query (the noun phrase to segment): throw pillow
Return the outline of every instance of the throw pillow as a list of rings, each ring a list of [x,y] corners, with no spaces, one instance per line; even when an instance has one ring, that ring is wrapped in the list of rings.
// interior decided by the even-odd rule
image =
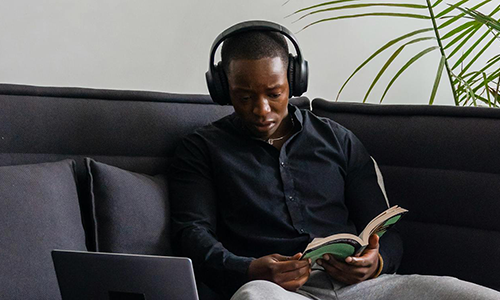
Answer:
[[[167,184],[167,179],[165,175],[150,176],[121,169],[117,167],[98,162],[90,158],[86,158],[85,162],[90,186],[90,197],[93,208],[97,250],[103,252],[112,252],[161,255],[171,255],[170,238],[170,220]]]
[[[64,160],[59,162],[28,165],[6,166],[0,167],[0,265],[2,270],[0,274],[0,299],[57,299],[61,298],[51,257],[51,250],[56,249],[85,250],[85,237],[81,219],[76,185],[75,164],[74,160]]]

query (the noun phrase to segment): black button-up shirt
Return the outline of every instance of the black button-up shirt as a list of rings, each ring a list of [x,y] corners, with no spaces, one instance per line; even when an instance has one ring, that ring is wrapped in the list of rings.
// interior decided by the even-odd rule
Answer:
[[[289,104],[289,112],[299,130],[278,150],[264,141],[252,137],[245,129],[237,115],[233,114],[200,129],[183,139],[170,170],[169,186],[171,199],[174,245],[180,254],[192,258],[196,270],[210,286],[229,295],[247,280],[248,266],[253,259],[270,254],[292,255],[303,251],[308,243],[315,237],[324,237],[337,233],[350,233],[359,234],[371,219],[388,207],[378,184],[373,162],[363,145],[351,132],[330,119],[317,117],[312,113]],[[401,242],[396,231],[392,230],[383,236],[380,242],[385,272],[395,272],[402,254]]]

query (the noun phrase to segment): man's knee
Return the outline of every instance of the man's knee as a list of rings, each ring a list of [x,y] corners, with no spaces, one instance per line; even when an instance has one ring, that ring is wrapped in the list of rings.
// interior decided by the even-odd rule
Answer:
[[[406,285],[407,289],[413,290],[415,295],[427,295],[423,298],[433,299],[431,298],[448,299],[500,299],[500,293],[485,287],[469,282],[452,277],[446,276],[434,276],[410,275],[405,277]]]
[[[288,299],[279,297],[286,297],[287,291],[278,285],[272,282],[264,280],[255,280],[247,283],[240,287],[236,293],[232,296],[231,300],[243,300],[266,299]]]

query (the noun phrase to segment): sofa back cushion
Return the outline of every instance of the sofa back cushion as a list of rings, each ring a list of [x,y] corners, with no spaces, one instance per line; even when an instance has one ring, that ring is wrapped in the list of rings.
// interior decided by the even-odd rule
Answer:
[[[170,240],[170,206],[168,200],[167,177],[161,174],[153,176],[132,172],[98,162],[87,158],[86,163],[90,186],[91,200],[93,215],[93,228],[95,228],[96,250],[101,252],[128,253],[159,255],[172,255]]]
[[[397,227],[402,235],[405,253],[398,273],[411,273],[449,275],[495,288],[500,290],[500,259],[484,259],[493,255],[492,249],[500,249],[500,225],[496,212],[500,211],[498,196],[500,192],[500,156],[497,149],[500,144],[500,111],[488,108],[385,105],[328,102],[320,99],[315,99],[312,104],[315,114],[333,119],[354,132],[377,161],[384,176],[389,202],[407,208],[409,212]]]
[[[76,180],[74,169],[75,165],[73,160],[66,160],[58,162],[30,165],[8,166],[0,167],[0,270],[0,299],[61,299],[51,257],[51,249],[86,250],[85,245],[84,233],[78,203]]]
[[[230,113],[233,109],[228,106],[224,107],[213,104],[208,96],[147,92],[101,90],[74,88],[60,88],[7,85],[0,85],[0,165],[9,165],[58,159],[63,156],[76,159],[79,178],[85,179],[84,157],[91,156],[102,162],[125,167],[134,171],[150,174],[163,172],[168,157],[172,155],[179,139],[184,135],[199,127]]]

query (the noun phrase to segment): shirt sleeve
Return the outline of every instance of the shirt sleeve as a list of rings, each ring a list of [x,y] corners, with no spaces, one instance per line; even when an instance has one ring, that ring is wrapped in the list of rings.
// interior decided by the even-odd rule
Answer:
[[[191,258],[197,274],[209,287],[226,296],[230,296],[242,285],[248,281],[247,277],[248,267],[253,258],[237,256],[229,251],[218,241],[216,228],[217,222],[217,208],[216,193],[213,180],[213,171],[210,165],[210,157],[209,152],[201,137],[194,134],[184,139],[176,151],[176,156],[169,169],[169,187],[170,195],[173,245],[177,254]]]
[[[378,181],[374,163],[367,151],[359,139],[351,132],[346,129],[344,147],[344,152],[347,164],[347,172],[345,184],[345,194],[346,204],[350,213],[350,219],[356,227],[359,234],[369,222],[376,216],[388,208],[384,195]],[[403,252],[402,242],[396,225],[386,232],[381,238],[379,242],[380,246],[379,251],[384,261],[382,273],[395,273],[399,266]]]

